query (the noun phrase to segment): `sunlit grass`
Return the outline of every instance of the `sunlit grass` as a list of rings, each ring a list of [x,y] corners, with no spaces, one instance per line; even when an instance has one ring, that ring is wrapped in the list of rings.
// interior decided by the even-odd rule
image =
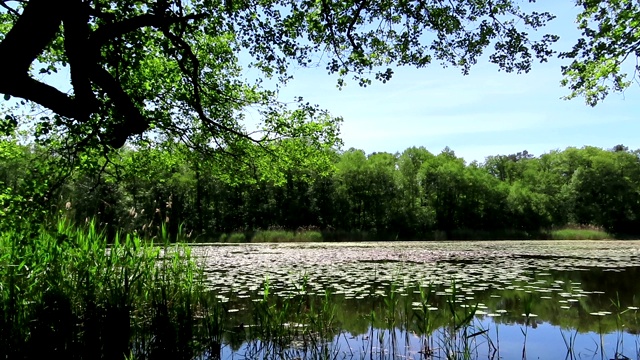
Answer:
[[[545,232],[528,233],[521,231],[491,231],[455,230],[448,236],[442,231],[433,231],[420,236],[415,236],[410,239],[400,238],[396,235],[370,233],[365,231],[343,231],[335,230],[329,231],[303,230],[295,231],[279,229],[275,230],[261,230],[242,232],[225,233],[214,238],[213,242],[230,243],[277,243],[300,242],[354,242],[377,241],[415,240],[432,241],[449,241],[453,240],[472,241],[513,240],[598,240],[615,239],[614,236],[601,229],[588,227],[582,228],[576,228],[572,227]]]
[[[569,228],[563,229],[555,230],[551,232],[551,239],[556,240],[599,240],[614,239],[615,237],[603,230],[597,229],[578,229]]]
[[[54,227],[0,232],[0,358],[36,359],[42,354],[55,358],[75,358],[86,359],[109,358],[118,359],[135,353],[137,358],[164,356],[180,359],[191,358],[210,344],[221,331],[215,314],[218,305],[206,296],[200,267],[192,260],[189,247],[168,244],[169,234],[163,229],[158,246],[133,234],[118,235],[110,239],[91,222],[85,227],[75,227],[61,220]]]
[[[305,242],[323,242],[323,236],[321,232],[312,230],[295,231],[279,230],[259,230],[248,233],[236,232],[229,234],[222,234],[218,239],[219,242],[226,243],[282,243]]]

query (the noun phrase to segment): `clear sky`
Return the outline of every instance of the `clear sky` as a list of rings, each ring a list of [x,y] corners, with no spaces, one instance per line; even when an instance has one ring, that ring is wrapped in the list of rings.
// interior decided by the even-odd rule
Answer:
[[[535,64],[530,74],[506,74],[485,60],[473,67],[470,75],[464,77],[457,68],[443,69],[437,62],[424,69],[396,68],[394,78],[386,84],[376,82],[364,89],[353,82],[341,90],[336,88],[336,76],[328,75],[324,67],[293,70],[294,79],[280,93],[279,99],[288,103],[296,96],[302,96],[308,101],[330,111],[333,116],[343,116],[342,135],[345,150],[352,147],[364,150],[368,153],[384,151],[394,153],[412,146],[423,146],[433,153],[438,153],[447,145],[468,162],[475,160],[482,161],[489,155],[516,153],[525,149],[536,156],[551,150],[588,145],[609,148],[621,143],[632,149],[640,149],[640,87],[635,85],[623,94],[612,94],[595,108],[588,107],[581,98],[568,101],[560,99],[569,92],[558,84],[561,79],[560,66],[567,63],[556,59],[544,64]],[[543,0],[531,5],[524,1],[524,6],[536,6],[538,11],[549,11],[558,17],[542,31],[562,36],[556,50],[569,50],[579,36],[574,20],[578,10],[571,1]],[[49,83],[65,90],[69,88],[68,72],[63,71]]]
[[[607,99],[595,108],[588,107],[581,98],[568,101],[560,99],[569,92],[558,84],[561,79],[560,66],[566,62],[555,60],[544,64],[537,64],[529,74],[509,74],[498,71],[496,66],[486,61],[475,66],[469,76],[463,76],[457,68],[443,69],[437,62],[424,69],[396,68],[394,78],[386,84],[378,83],[363,89],[353,82],[340,91],[336,87],[336,77],[327,75],[324,68],[296,70],[293,74],[295,78],[280,94],[280,99],[285,102],[298,95],[329,110],[333,116],[343,116],[342,136],[345,150],[351,147],[365,150],[368,154],[375,151],[400,152],[410,146],[422,146],[437,154],[447,145],[467,161],[482,161],[487,155],[509,154],[527,150],[536,156],[554,149],[563,149],[569,146],[581,147],[587,145],[609,148],[621,143],[633,149],[640,148],[640,90],[636,84],[623,94],[610,94]],[[535,5],[559,16],[545,31],[562,36],[556,49],[569,50],[579,35],[574,22],[577,10],[570,1],[546,0]]]

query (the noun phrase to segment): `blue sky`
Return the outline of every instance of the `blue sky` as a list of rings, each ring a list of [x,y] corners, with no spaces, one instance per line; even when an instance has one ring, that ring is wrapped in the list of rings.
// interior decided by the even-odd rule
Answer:
[[[342,135],[345,149],[355,147],[369,153],[379,151],[395,153],[412,146],[423,146],[433,153],[439,153],[446,145],[469,162],[474,160],[483,161],[487,155],[508,154],[526,150],[535,155],[570,146],[581,147],[587,145],[609,148],[621,143],[633,149],[640,149],[640,121],[638,117],[640,90],[636,84],[623,94],[612,94],[595,108],[588,107],[581,98],[568,101],[560,99],[569,92],[558,84],[561,79],[560,66],[566,63],[557,60],[535,65],[530,74],[508,74],[500,71],[486,60],[473,67],[470,75],[464,77],[457,68],[443,69],[437,62],[424,69],[394,68],[394,78],[386,84],[377,83],[363,89],[353,82],[341,90],[336,88],[337,78],[327,74],[323,66],[307,69],[298,69],[293,72],[294,78],[280,93],[279,100],[288,102],[297,96],[328,110],[333,116],[343,116]],[[579,35],[574,22],[577,10],[570,1],[547,0],[522,6],[536,6],[538,11],[549,11],[558,17],[542,31],[561,35],[557,50],[569,50]],[[63,71],[49,82],[65,90],[69,88],[68,73]],[[251,77],[249,69],[246,76]]]
[[[444,68],[435,63],[424,69],[396,68],[394,78],[386,84],[376,83],[364,89],[353,83],[341,90],[336,89],[336,77],[327,75],[324,68],[296,70],[293,74],[295,78],[280,94],[280,100],[287,101],[298,95],[329,110],[333,116],[343,116],[342,136],[345,149],[354,147],[370,153],[375,151],[400,152],[410,146],[422,146],[437,154],[447,145],[467,161],[482,160],[489,155],[516,153],[525,149],[536,155],[570,146],[580,147],[587,145],[610,148],[617,144],[623,144],[633,149],[640,148],[640,120],[638,116],[640,92],[636,85],[622,94],[610,94],[606,100],[594,108],[587,106],[581,98],[568,101],[560,99],[569,92],[558,84],[561,80],[560,65],[567,63],[555,60],[542,64],[537,64],[529,74],[509,74],[498,71],[495,65],[479,62],[468,76],[462,76],[458,68]],[[577,9],[568,1],[542,1],[536,5],[559,16],[545,31],[562,36],[557,49],[568,50],[579,35],[574,22]]]

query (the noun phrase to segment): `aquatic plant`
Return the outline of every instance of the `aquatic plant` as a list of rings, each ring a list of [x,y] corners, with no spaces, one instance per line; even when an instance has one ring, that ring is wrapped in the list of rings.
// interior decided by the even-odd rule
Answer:
[[[550,238],[554,240],[598,240],[615,239],[615,236],[612,235],[601,229],[593,228],[565,228],[563,229],[553,230],[550,234]]]
[[[200,268],[191,258],[189,247],[168,244],[169,234],[164,230],[158,246],[133,234],[119,235],[111,240],[90,221],[86,227],[77,227],[61,219],[52,229],[43,226],[35,230],[7,231],[0,233],[0,347],[0,357],[11,359],[37,358],[44,354],[58,358],[121,358],[132,355],[141,359],[152,359],[168,355],[177,359],[189,359],[209,345],[217,330],[203,326],[203,308],[211,309],[210,305],[203,302],[205,292]]]

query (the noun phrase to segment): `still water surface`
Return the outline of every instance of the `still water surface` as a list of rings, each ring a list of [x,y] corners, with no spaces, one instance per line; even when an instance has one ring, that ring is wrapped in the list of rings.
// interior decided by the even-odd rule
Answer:
[[[569,241],[551,242],[501,241],[497,242],[400,242],[212,245],[194,246],[193,252],[204,268],[212,293],[223,305],[226,327],[219,356],[223,358],[388,358],[591,359],[639,359],[640,353],[640,241]],[[255,314],[262,301],[273,310],[282,310],[286,304],[296,303],[287,310],[298,321],[305,312],[317,312],[320,307],[330,309],[331,317],[323,318],[327,325],[320,342],[307,343],[319,331],[303,331],[310,324],[270,318],[286,327],[303,327],[284,343],[271,346],[263,330],[266,317],[258,318]],[[264,296],[266,278],[268,282],[268,296]]]

